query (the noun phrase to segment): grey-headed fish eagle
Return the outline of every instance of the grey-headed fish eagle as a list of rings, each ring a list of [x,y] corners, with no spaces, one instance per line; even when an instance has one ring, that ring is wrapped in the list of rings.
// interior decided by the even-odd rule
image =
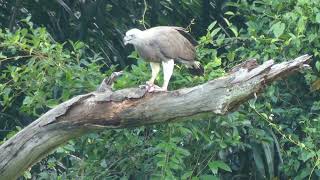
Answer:
[[[127,31],[123,41],[125,45],[129,44],[133,44],[140,57],[149,62],[152,70],[152,76],[150,80],[146,82],[149,92],[156,91],[167,91],[168,84],[173,72],[174,66],[174,62],[177,61],[185,64],[188,68],[192,68],[196,74],[203,74],[203,69],[199,62],[196,59],[196,54],[195,47],[197,43],[192,37],[185,29],[180,27],[163,26],[159,26],[148,29],[142,31],[138,29],[132,29]],[[160,64],[162,63],[164,78],[164,82],[162,87],[156,86],[154,82],[160,70]]]

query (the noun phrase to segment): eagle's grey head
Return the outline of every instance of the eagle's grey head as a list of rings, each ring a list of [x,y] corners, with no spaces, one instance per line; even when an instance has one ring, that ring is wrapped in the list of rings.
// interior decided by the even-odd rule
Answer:
[[[125,45],[129,44],[133,44],[133,45],[137,43],[139,36],[141,36],[142,32],[141,30],[134,28],[135,29],[131,29],[127,31],[125,36],[123,40]]]

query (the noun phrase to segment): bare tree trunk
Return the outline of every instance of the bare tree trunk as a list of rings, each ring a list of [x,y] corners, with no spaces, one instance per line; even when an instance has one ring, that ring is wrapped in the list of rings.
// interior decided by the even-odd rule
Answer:
[[[301,70],[308,66],[306,63],[311,58],[307,54],[293,60],[277,64],[270,60],[259,66],[252,60],[243,63],[232,70],[229,74],[225,76],[194,87],[181,89],[173,91],[161,93],[147,93],[145,89],[135,88],[124,89],[113,92],[109,90],[102,92],[94,92],[77,96],[59,105],[46,113],[0,146],[0,179],[15,179],[21,175],[25,170],[43,158],[61,144],[71,139],[82,135],[86,133],[107,128],[125,128],[151,124],[186,120],[193,118],[202,113],[225,114],[234,109],[265,87],[266,83],[272,82],[277,78],[283,77],[296,70]]]

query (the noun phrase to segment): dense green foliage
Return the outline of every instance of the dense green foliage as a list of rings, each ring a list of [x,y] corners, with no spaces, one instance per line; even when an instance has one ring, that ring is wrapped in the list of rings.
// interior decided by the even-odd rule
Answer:
[[[196,19],[190,30],[196,29],[195,34],[199,42],[197,49],[198,58],[205,67],[205,75],[201,77],[191,76],[185,68],[179,65],[175,70],[169,89],[193,86],[221,76],[233,66],[248,58],[256,58],[261,62],[272,58],[279,62],[307,53],[313,54],[313,69],[304,74],[299,74],[269,86],[266,91],[257,98],[242,105],[237,111],[225,116],[213,117],[209,113],[189,122],[157,125],[123,130],[107,130],[103,132],[91,134],[69,142],[47,158],[36,165],[24,174],[24,178],[51,179],[241,179],[319,179],[320,175],[320,134],[319,113],[320,107],[319,92],[310,90],[310,86],[317,78],[317,74],[320,69],[319,55],[320,7],[318,0],[265,0],[249,2],[245,1],[223,3],[219,1],[163,1],[157,3],[146,1],[148,5],[145,21],[146,25],[170,24],[187,26],[192,18]],[[128,1],[125,9],[131,13],[121,13],[125,5],[116,1],[84,1],[89,8],[83,9],[81,2],[63,4],[61,0],[53,6],[43,3],[53,12],[69,18],[61,18],[66,25],[60,31],[48,24],[50,17],[42,17],[30,1],[18,1],[14,2],[0,1],[2,5],[18,4],[28,10],[20,13],[32,12],[32,18],[21,19],[16,27],[1,19],[3,27],[0,33],[0,117],[1,137],[4,141],[47,110],[75,95],[94,90],[101,80],[116,68],[127,65],[122,48],[122,35],[129,25],[139,24],[144,1]],[[135,64],[126,69],[124,74],[114,85],[115,89],[136,86],[145,82],[150,76],[149,66],[133,52],[129,57]],[[102,31],[83,25],[84,21],[91,25],[96,13],[103,17],[110,17],[107,22],[100,20],[97,26],[104,27]],[[204,16],[208,8],[204,8],[205,3],[220,7],[218,13]],[[79,11],[82,15],[80,19],[64,14],[69,11]],[[63,44],[55,41],[74,40],[81,39],[87,43],[67,41]],[[112,54],[122,61],[106,61]],[[88,33],[79,39],[76,29]],[[97,6],[101,7],[97,13],[89,9]],[[96,54],[109,48],[111,52]],[[68,35],[59,40],[60,33]],[[66,10],[59,10],[59,2]],[[56,15],[53,21],[57,21],[61,17]],[[156,82],[162,83],[161,75]],[[99,32],[105,35],[100,39]]]
[[[70,40],[76,41],[81,40],[90,46],[91,50],[98,52],[103,57],[105,62],[109,64],[117,64],[123,68],[127,65],[132,63],[126,61],[126,56],[131,50],[126,50],[122,42],[123,35],[127,29],[134,27],[140,28],[161,25],[187,26],[193,19],[197,26],[193,27],[193,33],[199,35],[205,31],[204,27],[209,26],[211,17],[218,17],[219,21],[224,24],[223,19],[220,18],[221,10],[224,4],[225,0],[217,0],[213,1],[209,0],[164,0],[160,1],[142,0],[98,0],[92,1],[84,0],[80,1],[62,0],[49,1],[41,0],[0,0],[0,26],[9,28],[11,30],[17,29],[25,25],[19,22],[21,17],[25,17],[31,14],[34,23],[38,26],[45,26],[55,40],[59,42],[64,42]],[[143,14],[145,18],[141,18]]]

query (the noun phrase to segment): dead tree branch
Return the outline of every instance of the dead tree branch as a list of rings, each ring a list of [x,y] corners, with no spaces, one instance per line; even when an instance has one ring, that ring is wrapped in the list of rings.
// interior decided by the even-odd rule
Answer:
[[[44,157],[58,146],[71,139],[92,131],[109,128],[126,128],[151,124],[185,120],[195,115],[203,113],[210,113],[222,115],[234,109],[252,97],[254,93],[260,92],[267,84],[279,78],[283,78],[292,72],[304,69],[307,65],[310,55],[304,55],[293,60],[277,64],[270,60],[258,66],[255,61],[251,60],[238,66],[225,76],[194,87],[181,89],[173,91],[161,93],[147,93],[146,90],[138,88],[131,88],[114,91],[99,91],[77,96],[59,105],[46,113],[0,146],[0,179],[15,179],[21,175],[25,170]]]

